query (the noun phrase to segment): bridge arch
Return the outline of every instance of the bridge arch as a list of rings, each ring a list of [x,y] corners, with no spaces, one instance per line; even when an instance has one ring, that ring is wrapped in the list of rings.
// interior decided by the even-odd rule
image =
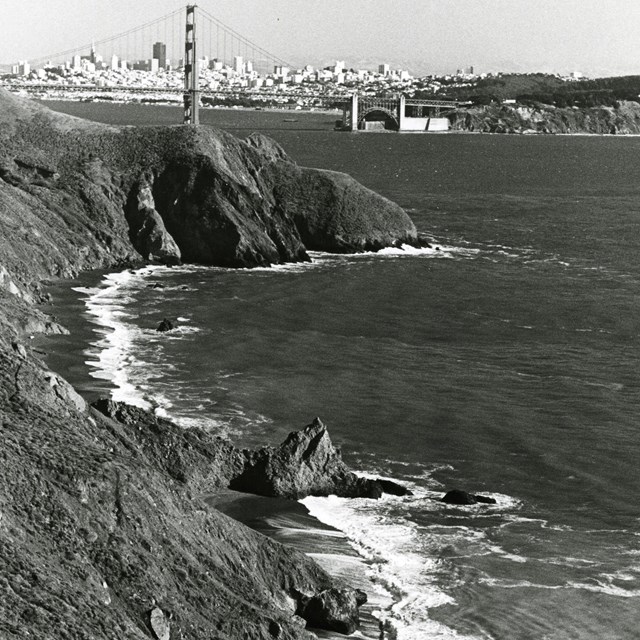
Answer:
[[[365,109],[358,114],[358,129],[362,129],[366,128],[366,122],[384,122],[384,129],[399,130],[400,126],[398,115],[394,110],[380,106],[372,106]]]

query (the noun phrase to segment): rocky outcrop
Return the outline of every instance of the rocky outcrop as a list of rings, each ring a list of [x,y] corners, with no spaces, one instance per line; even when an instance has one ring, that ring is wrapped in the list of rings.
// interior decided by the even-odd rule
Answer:
[[[534,106],[516,105],[493,105],[473,107],[458,110],[449,116],[452,130],[487,133],[564,134],[640,134],[640,103],[622,100],[616,107],[562,108],[540,103]]]
[[[360,596],[323,572],[312,560],[240,525],[199,500],[202,492],[229,485],[230,479],[244,470],[245,454],[229,442],[192,429],[183,430],[140,409],[107,401],[98,405],[101,412],[73,399],[65,382],[42,365],[23,342],[11,344],[0,333],[0,434],[3,441],[0,470],[0,563],[1,567],[0,637],[87,638],[143,639],[152,636],[191,639],[210,638],[310,639],[304,623],[324,625],[300,606],[333,588],[346,595],[329,609],[333,618],[354,619],[353,600]]]
[[[188,485],[195,491],[204,493],[223,488],[266,496],[299,499],[310,495],[378,498],[384,493],[403,495],[411,493],[405,487],[392,481],[359,477],[347,468],[339,452],[333,445],[325,425],[317,418],[304,429],[290,433],[284,443],[277,447],[266,447],[256,450],[238,449],[227,440],[213,436],[198,429],[181,429],[148,411],[103,398],[92,405],[95,409],[112,420],[128,426],[137,433],[143,450],[174,479]]]
[[[283,444],[278,447],[265,447],[256,451],[244,451],[244,465],[241,473],[230,481],[230,488],[266,496],[277,496],[296,499],[311,495],[318,496],[336,495],[340,497],[356,497],[379,498],[384,492],[402,496],[410,492],[404,487],[391,481],[359,477],[348,469],[342,460],[340,453],[332,444],[326,427],[317,417],[313,422],[302,430],[291,433]]]

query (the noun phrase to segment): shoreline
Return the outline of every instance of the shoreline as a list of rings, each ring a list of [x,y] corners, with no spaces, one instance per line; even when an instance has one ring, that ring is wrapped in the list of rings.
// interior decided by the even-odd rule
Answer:
[[[355,550],[343,532],[311,515],[308,508],[299,501],[268,497],[225,489],[199,497],[210,507],[257,532],[287,547],[301,552],[313,559],[330,575],[351,587],[365,590],[370,600],[360,607],[361,623],[357,632],[349,637],[377,640],[381,637],[378,618],[372,613],[382,607],[389,610],[396,601],[390,593],[388,599],[373,593],[373,585],[366,574],[366,559]],[[45,289],[51,294],[53,301],[47,311],[70,333],[64,334],[34,336],[33,347],[42,357],[51,370],[63,377],[89,403],[102,398],[111,398],[116,385],[110,380],[93,378],[90,374],[91,368],[84,360],[87,350],[96,346],[94,342],[106,329],[88,314],[84,295],[75,288],[98,289],[106,277],[133,270],[135,274],[149,268],[144,266],[139,268],[125,267],[118,271],[97,270],[83,273],[76,279],[50,282]],[[312,629],[321,640],[338,640],[346,636],[322,630]]]

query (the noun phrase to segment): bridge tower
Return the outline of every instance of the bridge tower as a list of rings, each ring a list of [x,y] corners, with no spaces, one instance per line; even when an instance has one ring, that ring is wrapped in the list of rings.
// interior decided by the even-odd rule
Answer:
[[[186,10],[185,48],[184,69],[184,92],[183,96],[184,106],[184,124],[199,124],[199,73],[196,52],[196,19],[195,10],[197,5],[187,5]]]

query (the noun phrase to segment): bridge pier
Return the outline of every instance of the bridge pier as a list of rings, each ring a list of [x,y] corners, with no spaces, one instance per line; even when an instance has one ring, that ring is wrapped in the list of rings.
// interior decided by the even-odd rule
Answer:
[[[344,102],[343,109],[343,130],[352,131],[357,131],[358,127],[359,109],[359,100],[357,94],[351,94],[349,101]]]

